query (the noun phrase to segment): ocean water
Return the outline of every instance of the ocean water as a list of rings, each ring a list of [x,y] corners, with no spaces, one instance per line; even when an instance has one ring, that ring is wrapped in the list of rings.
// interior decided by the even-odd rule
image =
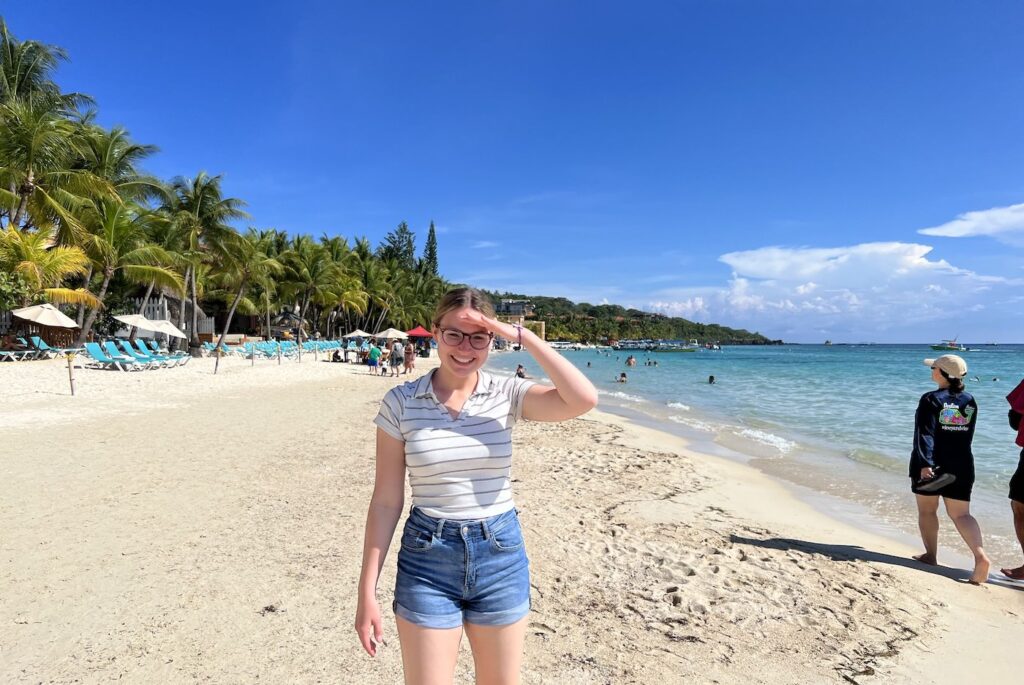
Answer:
[[[653,353],[606,350],[567,351],[562,353],[593,381],[601,394],[601,408],[641,417],[696,442],[694,446],[748,459],[762,468],[830,493],[852,496],[885,511],[899,494],[899,512],[888,512],[903,521],[909,495],[907,473],[916,405],[921,394],[935,388],[923,359],[941,355],[927,345],[788,345],[780,346],[740,346],[689,353]],[[1024,376],[1024,345],[966,345],[972,350],[961,354],[970,367],[966,385],[979,404],[979,417],[973,446],[977,473],[974,502],[991,517],[1004,517],[1006,489],[1021,452],[1007,423],[1006,395]],[[535,379],[545,374],[525,351],[494,355],[489,366],[507,374],[521,362]],[[1015,545],[1006,521],[991,527],[1010,551]],[[623,362],[631,353],[638,358],[637,367],[627,368]],[[629,375],[626,385],[614,381],[623,370]],[[646,359],[657,360],[658,366],[644,366]],[[717,377],[714,386],[707,383],[709,375]]]

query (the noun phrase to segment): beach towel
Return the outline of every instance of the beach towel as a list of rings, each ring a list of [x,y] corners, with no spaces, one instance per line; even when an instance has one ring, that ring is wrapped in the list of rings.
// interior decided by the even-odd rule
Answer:
[[[1006,398],[1011,407],[1016,413],[1024,414],[1024,380],[1022,380],[1018,386],[1008,394]],[[1022,421],[1018,431],[1016,442],[1018,446],[1024,447],[1024,421]]]

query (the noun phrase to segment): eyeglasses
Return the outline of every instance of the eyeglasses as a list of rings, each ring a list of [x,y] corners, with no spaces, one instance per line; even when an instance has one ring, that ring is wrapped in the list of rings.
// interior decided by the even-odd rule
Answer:
[[[470,345],[473,349],[480,350],[486,349],[489,346],[494,335],[493,333],[478,333],[468,334],[456,329],[441,329],[441,340],[447,345],[454,347],[460,346],[465,338],[469,339]]]

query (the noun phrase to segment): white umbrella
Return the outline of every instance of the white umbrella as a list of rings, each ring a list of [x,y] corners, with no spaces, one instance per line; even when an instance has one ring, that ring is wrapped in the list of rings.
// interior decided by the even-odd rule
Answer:
[[[35,323],[44,326],[70,328],[79,328],[78,324],[49,303],[46,303],[18,309],[10,312],[15,316]]]
[[[117,315],[112,318],[133,327],[147,331],[156,331],[155,322],[148,319],[142,315],[134,314],[128,314],[124,315]]]
[[[147,320],[153,326],[152,330],[177,338],[186,339],[188,336],[179,329],[174,324],[167,320]]]
[[[359,337],[366,338],[371,337],[371,334],[361,330],[362,329],[356,329],[356,330],[346,335],[342,336],[344,338],[355,338]]]
[[[408,338],[407,334],[394,328],[389,328],[376,334],[372,337],[387,339],[403,339]]]

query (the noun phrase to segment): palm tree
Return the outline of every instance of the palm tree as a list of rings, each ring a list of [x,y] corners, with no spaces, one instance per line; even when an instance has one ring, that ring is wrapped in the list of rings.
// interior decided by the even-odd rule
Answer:
[[[170,263],[173,259],[164,249],[146,242],[146,228],[151,218],[149,213],[136,206],[111,200],[97,201],[83,218],[90,230],[86,250],[93,263],[94,271],[100,275],[101,283],[97,297],[102,304],[112,279],[119,273],[128,281],[140,284],[155,281],[157,285],[180,291],[185,287],[178,273],[162,265]],[[101,305],[91,309],[83,325],[78,344],[85,342]]]
[[[28,101],[14,100],[0,106],[0,218],[7,218],[7,223],[21,228],[58,229],[57,239],[60,244],[80,244],[83,231],[76,215],[87,206],[89,198],[114,196],[113,188],[105,181],[86,169],[72,168],[76,158],[79,130],[54,107]]]
[[[201,172],[191,180],[179,176],[172,181],[171,194],[164,208],[181,227],[186,236],[184,254],[191,262],[185,273],[186,287],[191,289],[192,318],[189,343],[194,355],[199,355],[198,318],[199,299],[196,278],[196,270],[203,257],[223,252],[225,243],[235,232],[227,222],[236,219],[249,217],[242,209],[245,203],[240,199],[223,197],[221,186],[222,176],[210,176],[205,172]]]
[[[343,273],[341,267],[330,258],[330,254],[324,246],[316,243],[309,236],[299,236],[292,242],[292,249],[281,257],[286,269],[285,280],[281,285],[282,296],[298,301],[300,308],[299,315],[300,319],[298,339],[300,361],[302,345],[302,328],[310,303],[322,304],[331,300],[339,278]]]
[[[280,262],[265,253],[266,243],[255,229],[251,229],[244,235],[240,235],[225,242],[221,261],[218,267],[217,281],[220,285],[233,288],[234,294],[225,325],[215,347],[219,350],[229,329],[236,310],[252,285],[268,280],[273,276],[283,273],[284,269]],[[256,307],[251,301],[246,300],[246,311],[255,311]],[[219,366],[219,354],[215,363],[215,375]]]
[[[90,260],[80,248],[71,246],[54,246],[52,237],[46,233],[21,231],[13,226],[9,226],[0,233],[0,271],[18,274],[31,292],[30,300],[41,298],[55,304],[84,304],[95,307],[101,304],[88,290],[81,288],[74,289],[63,287],[63,282],[71,277],[84,275],[88,271]]]
[[[67,109],[91,102],[89,97],[76,93],[62,95],[52,76],[60,62],[67,61],[68,57],[64,49],[35,41],[18,41],[9,31],[5,21],[0,17],[0,101],[5,103],[16,99],[57,102]]]
[[[143,160],[159,150],[156,146],[133,143],[126,129],[119,127],[107,130],[97,126],[84,125],[77,151],[80,155],[79,166],[107,182],[121,198],[139,201],[150,198],[166,199],[168,189],[156,178],[142,173],[139,166]]]

